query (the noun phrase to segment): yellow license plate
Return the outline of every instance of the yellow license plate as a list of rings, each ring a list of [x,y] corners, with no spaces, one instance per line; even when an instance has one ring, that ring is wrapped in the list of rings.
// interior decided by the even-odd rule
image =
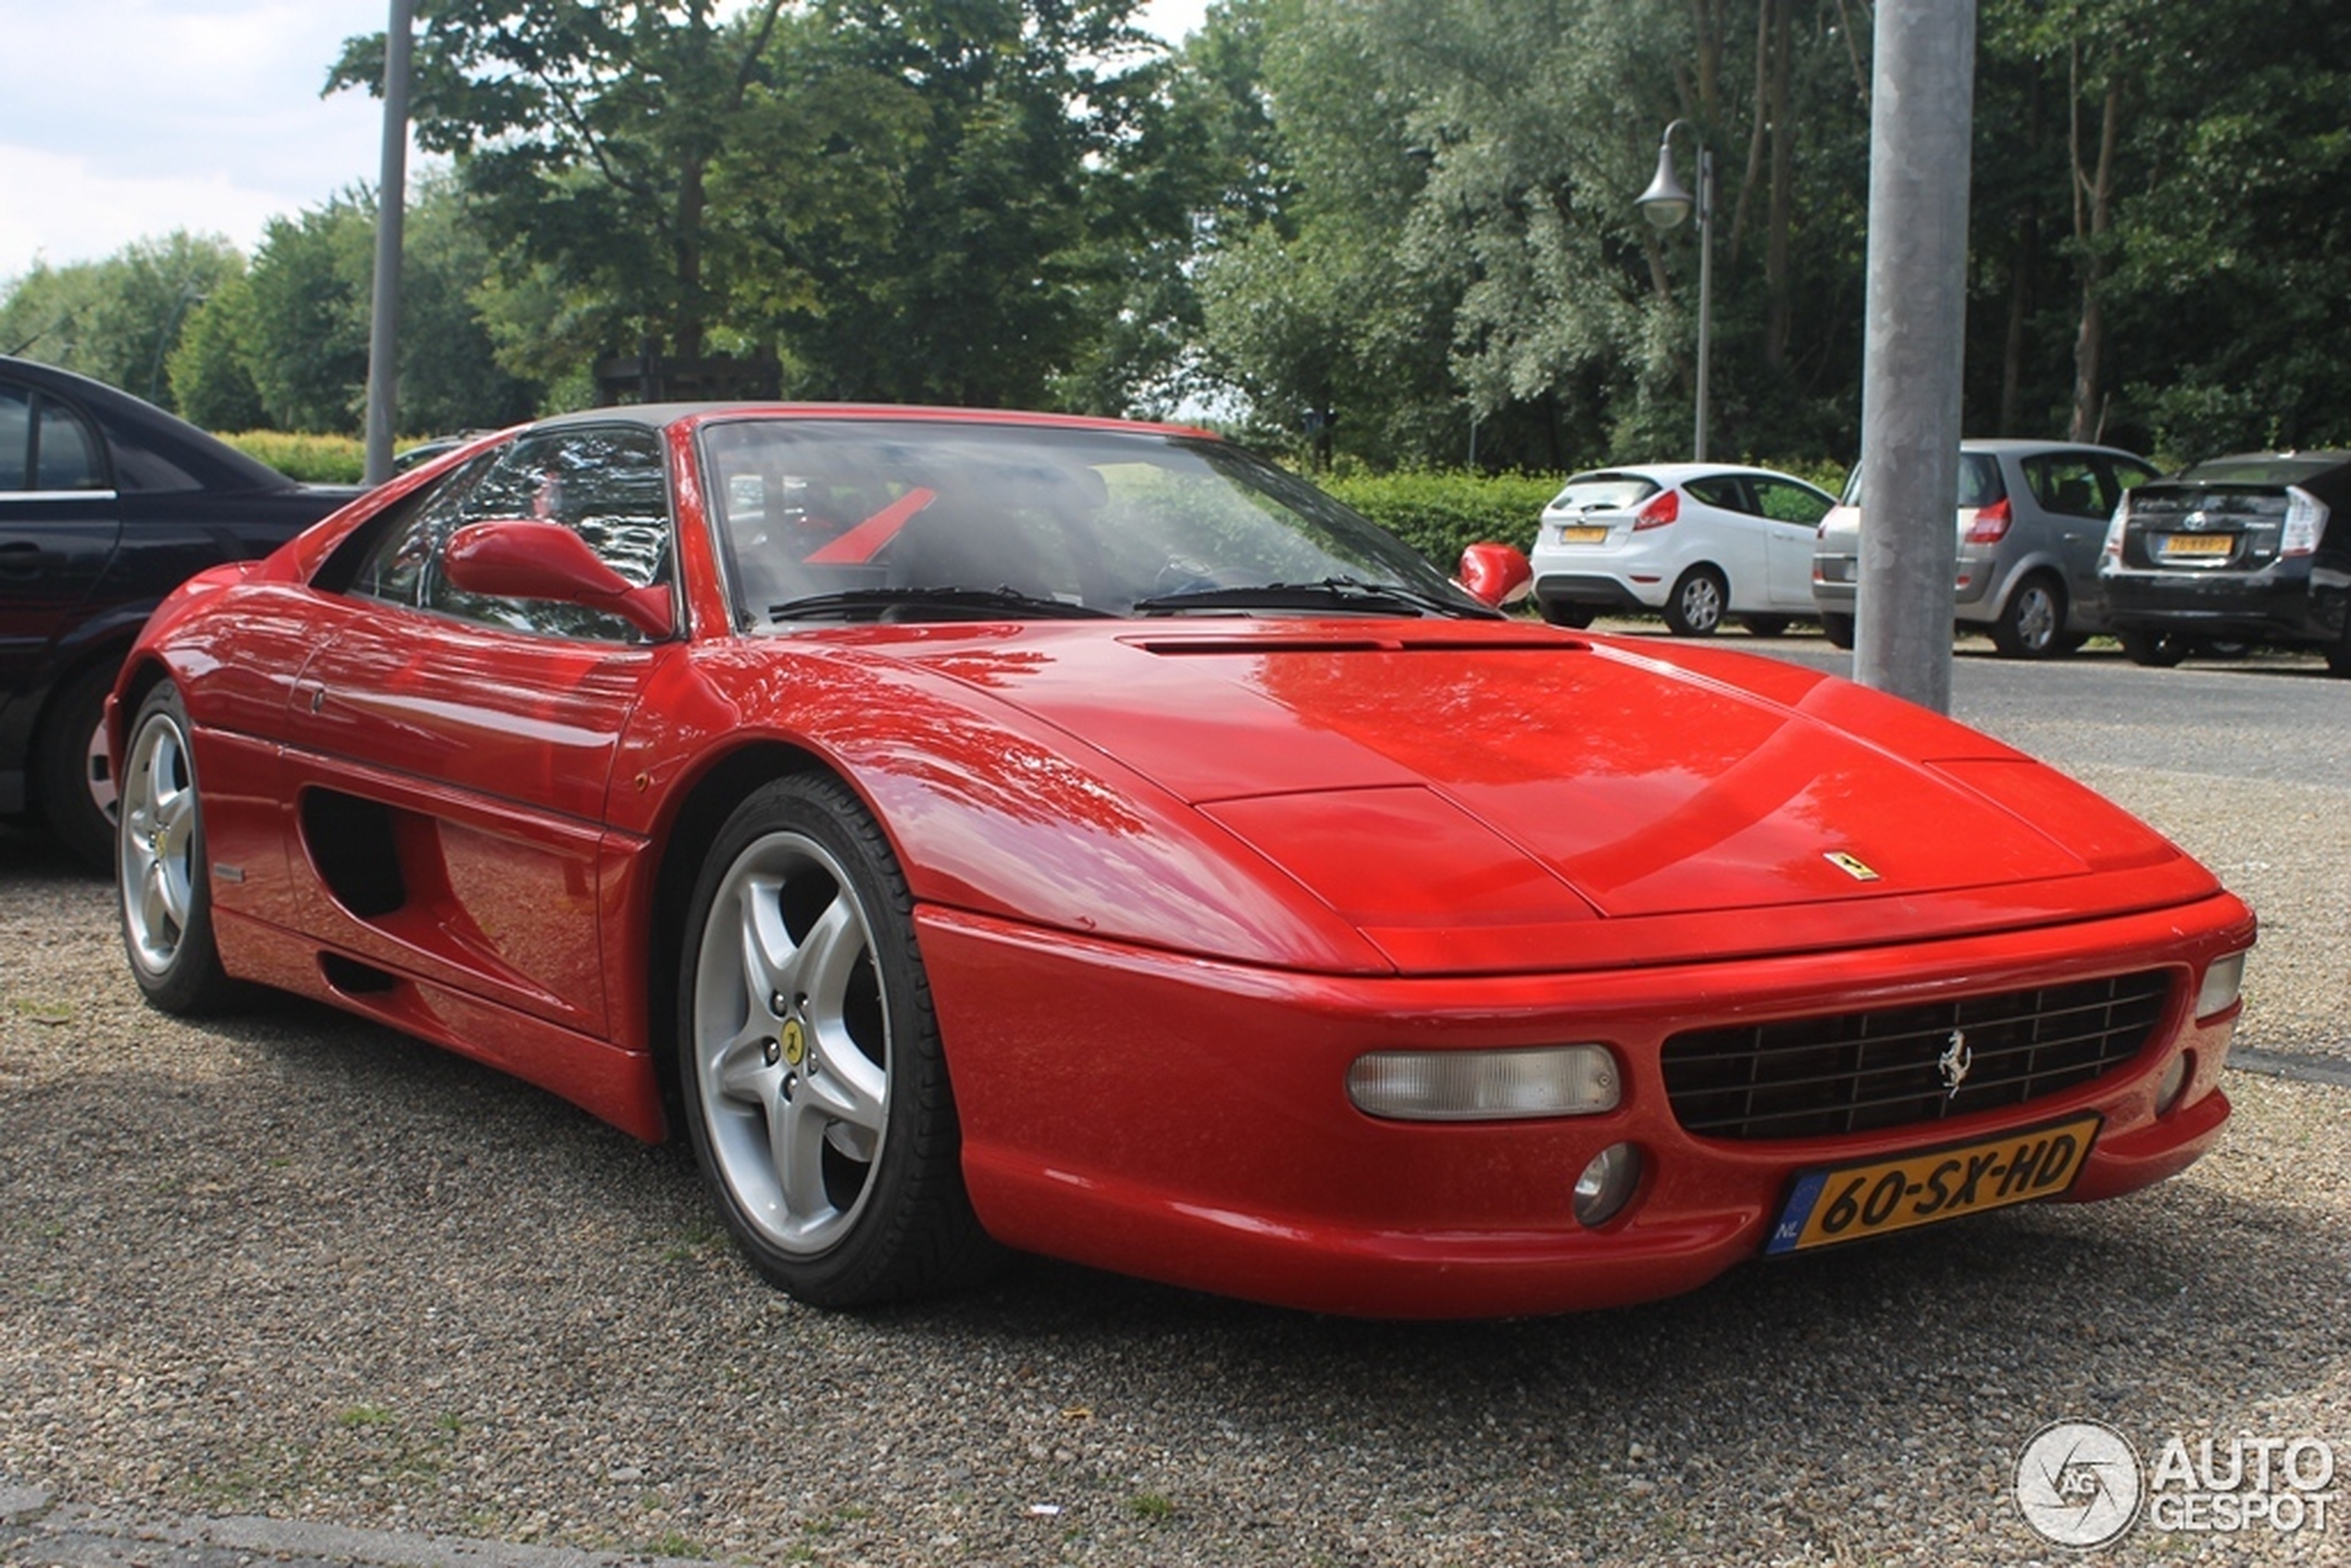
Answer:
[[[2233,551],[2234,536],[2228,534],[2171,534],[2164,537],[2161,553],[2165,558],[2226,556]]]
[[[1562,527],[1560,531],[1560,542],[1566,544],[1587,544],[1604,542],[1607,539],[1610,531],[1606,527],[1579,526],[1575,527]]]
[[[1806,1174],[1798,1178],[1765,1247],[1766,1254],[1779,1254],[1852,1241],[2062,1193],[2077,1178],[2101,1123],[2096,1114],[1971,1144]]]

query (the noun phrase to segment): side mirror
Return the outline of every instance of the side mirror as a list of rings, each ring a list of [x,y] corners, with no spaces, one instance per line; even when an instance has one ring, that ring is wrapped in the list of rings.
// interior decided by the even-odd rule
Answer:
[[[461,528],[452,537],[442,554],[450,583],[464,591],[493,597],[524,598],[578,604],[616,615],[655,641],[668,638],[675,630],[669,591],[657,585],[636,588],[612,569],[576,533],[555,523],[514,519],[479,522]]]
[[[1533,572],[1527,557],[1514,546],[1487,541],[1470,544],[1462,553],[1456,580],[1473,598],[1496,609],[1524,600],[1532,589]]]

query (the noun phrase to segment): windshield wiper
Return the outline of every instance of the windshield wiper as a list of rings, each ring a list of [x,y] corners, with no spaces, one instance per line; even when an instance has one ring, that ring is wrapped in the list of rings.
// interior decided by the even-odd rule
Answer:
[[[1142,599],[1130,606],[1135,613],[1145,615],[1200,610],[1335,610],[1350,613],[1463,617],[1476,613],[1474,604],[1399,584],[1373,583],[1342,577],[1304,583],[1275,582],[1253,586],[1208,588]]]
[[[1107,620],[1112,612],[1011,588],[848,588],[837,593],[816,593],[768,606],[767,618],[772,621],[817,621],[995,620],[1009,616],[1019,620]]]

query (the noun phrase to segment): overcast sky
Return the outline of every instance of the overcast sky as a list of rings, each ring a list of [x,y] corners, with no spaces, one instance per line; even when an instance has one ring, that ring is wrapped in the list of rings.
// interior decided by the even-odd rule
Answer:
[[[270,217],[296,215],[355,185],[373,185],[380,169],[380,120],[378,101],[361,93],[319,93],[344,37],[382,30],[390,9],[386,0],[0,0],[0,292],[39,259],[56,265],[102,258],[132,241],[181,230],[224,235],[250,255]],[[1141,9],[1143,24],[1174,40],[1198,25],[1208,0],[1150,0]]]

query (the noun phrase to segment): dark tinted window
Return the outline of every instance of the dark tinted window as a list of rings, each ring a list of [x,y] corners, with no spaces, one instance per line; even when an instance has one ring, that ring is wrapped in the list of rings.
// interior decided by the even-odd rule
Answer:
[[[46,492],[105,488],[105,468],[98,444],[84,422],[69,409],[44,396],[36,401],[37,429],[36,436],[37,471],[34,487]]]
[[[0,384],[0,491],[43,492],[104,489],[106,482],[102,451],[90,429],[72,409],[31,389]]]
[[[0,384],[0,492],[22,492],[29,489],[31,420],[29,396],[22,389]]]
[[[2026,458],[2020,464],[2029,490],[2043,509],[2061,515],[2084,517],[2104,516],[2111,513],[2116,499],[2110,476],[2093,454],[2052,453]]]
[[[1739,479],[1732,476],[1710,476],[1685,481],[1682,488],[1690,495],[1708,505],[1739,514],[1751,514],[1756,510]]]

